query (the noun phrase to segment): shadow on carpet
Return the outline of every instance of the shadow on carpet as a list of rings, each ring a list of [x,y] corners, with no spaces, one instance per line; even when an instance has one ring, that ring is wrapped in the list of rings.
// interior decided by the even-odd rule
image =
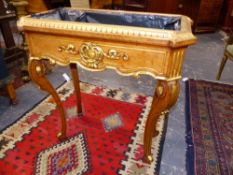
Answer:
[[[187,142],[188,146],[187,159],[187,167],[189,175],[195,174],[200,175],[233,175],[233,85],[217,83],[218,82],[211,82],[199,80],[194,80],[190,79],[187,83],[186,95],[187,99],[186,103],[187,105]]]
[[[143,154],[143,135],[145,123],[150,107],[152,97],[145,96],[141,94],[135,94],[125,93],[120,90],[113,90],[88,84],[81,83],[83,116],[76,116],[76,100],[73,91],[73,87],[71,83],[66,83],[57,90],[63,102],[63,105],[66,110],[66,116],[68,128],[67,133],[68,138],[60,143],[56,137],[61,127],[59,112],[54,102],[50,96],[45,99],[40,103],[28,112],[12,125],[8,127],[0,133],[0,168],[0,174],[36,174],[40,175],[53,174],[60,174],[64,175],[69,174],[95,174],[108,175],[119,174],[141,174],[148,175],[157,174],[159,169],[164,138],[166,131],[167,117],[160,117],[157,128],[160,132],[158,136],[153,139],[152,150],[154,156],[154,160],[151,165],[142,162]]]

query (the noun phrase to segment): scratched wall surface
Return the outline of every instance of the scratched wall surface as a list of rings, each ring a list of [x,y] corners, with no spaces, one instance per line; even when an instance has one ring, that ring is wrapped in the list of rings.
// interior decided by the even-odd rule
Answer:
[[[181,91],[179,99],[177,103],[170,112],[166,137],[163,151],[160,171],[160,175],[184,175],[187,173],[185,167],[185,154],[186,150],[185,135],[185,100],[184,82],[181,80]],[[222,55],[223,55],[224,44],[222,37],[219,33],[213,33],[211,34],[206,34],[198,35],[198,43],[188,48],[186,54],[183,69],[183,77],[199,79],[211,80],[215,81],[215,79]],[[125,91],[143,93],[149,95],[153,95],[154,89],[156,82],[154,79],[148,76],[142,76],[137,79],[133,77],[123,77],[119,75],[112,70],[108,70],[103,72],[88,72],[80,68],[79,71],[81,81],[90,83],[101,86],[105,86],[111,88],[122,89]],[[47,94],[41,91],[32,83],[29,83],[17,89],[17,95],[19,102],[19,104],[15,106],[8,106],[9,102],[7,98],[3,97],[0,97],[0,130],[1,130],[21,116],[26,111],[29,109]],[[58,86],[65,80],[61,75],[65,72],[69,74],[69,70],[66,68],[57,67],[52,73],[47,76],[56,88]],[[222,75],[221,81],[233,84],[233,62],[229,61],[226,65]]]

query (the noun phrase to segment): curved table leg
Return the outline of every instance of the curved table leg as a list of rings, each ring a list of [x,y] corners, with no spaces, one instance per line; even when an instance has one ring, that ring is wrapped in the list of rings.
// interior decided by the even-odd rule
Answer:
[[[228,59],[227,54],[226,56],[225,52],[221,62],[218,72],[216,78],[218,81],[220,79],[222,72],[226,63]]]
[[[153,136],[157,135],[159,131],[156,131],[156,123],[159,117],[162,113],[167,113],[167,112],[175,103],[178,97],[180,89],[179,80],[169,81],[158,80],[157,86],[154,95],[153,100],[151,105],[151,109],[147,119],[145,128],[144,137],[144,160],[146,163],[150,163],[153,161],[153,157],[151,151],[152,140]]]
[[[70,66],[71,73],[73,81],[75,91],[76,95],[77,105],[77,113],[78,115],[82,115],[82,111],[81,98],[80,88],[79,79],[77,68],[77,65],[75,63],[71,63]]]
[[[16,105],[17,104],[16,93],[14,88],[12,84],[13,83],[10,83],[6,85],[7,92],[10,98],[11,104]]]
[[[57,105],[60,112],[61,124],[61,130],[58,134],[58,138],[61,139],[65,139],[66,137],[66,121],[64,109],[62,105],[62,103],[56,91],[48,80],[46,79],[45,74],[45,66],[42,61],[43,60],[38,60],[31,58],[28,65],[28,69],[31,80],[35,82],[40,88],[40,89],[45,91],[49,93],[54,99]]]

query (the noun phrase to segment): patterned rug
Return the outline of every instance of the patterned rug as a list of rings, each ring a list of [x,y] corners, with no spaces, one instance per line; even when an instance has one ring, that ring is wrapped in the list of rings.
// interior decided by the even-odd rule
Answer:
[[[0,175],[11,175],[15,174],[26,175],[32,174],[45,175],[68,175],[79,174],[108,175],[119,174],[150,175],[157,174],[161,157],[163,143],[166,130],[167,118],[162,116],[159,120],[157,128],[159,129],[160,133],[157,137],[153,139],[152,151],[154,155],[154,162],[150,165],[142,162],[143,150],[143,134],[146,118],[149,111],[152,98],[141,94],[135,94],[125,93],[120,90],[114,90],[83,83],[81,83],[82,99],[82,104],[84,111],[84,116],[76,116],[75,99],[72,83],[68,82],[58,89],[59,94],[66,110],[66,115],[68,126],[67,134],[68,138],[63,141],[58,141],[56,135],[60,128],[59,112],[50,96],[45,99],[29,111],[16,122],[4,130],[0,134]]]
[[[233,175],[233,85],[223,84],[213,82],[194,80],[189,80],[187,87],[187,93],[188,91],[187,99],[188,125],[187,134],[188,152],[187,157],[189,174],[206,175]]]

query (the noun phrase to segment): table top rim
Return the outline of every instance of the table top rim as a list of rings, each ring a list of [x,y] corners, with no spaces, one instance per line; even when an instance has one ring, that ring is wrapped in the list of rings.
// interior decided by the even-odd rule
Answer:
[[[39,19],[33,18],[29,15],[27,16],[21,17],[17,24],[20,30],[25,31],[41,31],[39,32],[48,31],[52,32],[53,30],[57,33],[61,32],[70,34],[72,32],[74,36],[79,32],[88,32],[94,35],[101,34],[105,34],[106,36],[111,35],[129,37],[129,38],[136,37],[139,39],[151,40],[155,39],[170,42],[173,46],[182,44],[183,42],[184,46],[187,42],[187,45],[194,44],[196,41],[196,37],[192,34],[191,27],[192,21],[188,16],[180,15],[162,14],[163,15],[176,16],[174,17],[181,16],[181,30],[177,31],[178,30],[170,30],[149,28],[130,26],[126,26],[106,24],[87,23],[81,22],[65,21],[49,19]],[[111,11],[113,10],[91,9],[84,9],[89,11]],[[136,12],[139,14],[161,14],[158,13]],[[133,13],[135,12],[129,11],[124,11],[124,13]],[[46,13],[50,11],[46,11],[41,13]],[[84,10],[79,8],[74,8],[77,9]]]

